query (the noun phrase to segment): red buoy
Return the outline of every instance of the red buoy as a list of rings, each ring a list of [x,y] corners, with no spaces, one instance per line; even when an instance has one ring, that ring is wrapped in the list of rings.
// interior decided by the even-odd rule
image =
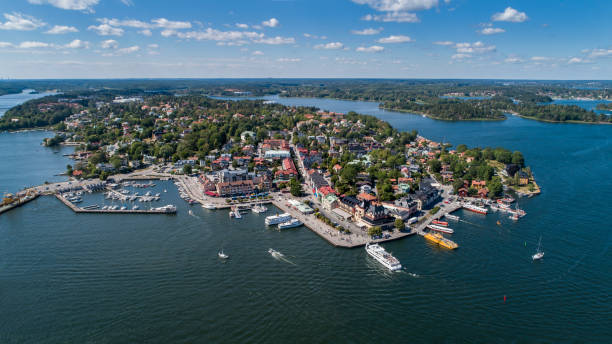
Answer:
[[[506,301],[506,295],[504,295],[503,300],[504,298],[504,304]]]

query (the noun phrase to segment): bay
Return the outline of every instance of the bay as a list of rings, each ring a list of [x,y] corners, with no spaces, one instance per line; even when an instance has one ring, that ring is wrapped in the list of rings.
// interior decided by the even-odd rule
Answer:
[[[544,123],[513,117],[501,122],[443,122],[415,115],[380,110],[375,103],[320,99],[267,97],[286,105],[307,105],[339,112],[354,111],[378,116],[400,130],[417,129],[421,135],[434,139],[480,146],[501,146],[523,152],[544,192],[540,196],[518,201],[529,215],[516,223],[499,214],[485,216],[459,211],[462,221],[453,225],[460,248],[452,253],[435,247],[417,236],[383,245],[401,260],[405,270],[394,274],[387,273],[361,249],[335,249],[304,227],[282,232],[266,229],[261,215],[248,214],[241,220],[230,219],[225,211],[210,211],[183,203],[171,183],[158,181],[154,191],[163,194],[161,204],[177,204],[177,216],[118,216],[76,215],[52,197],[44,197],[0,216],[0,332],[0,343],[112,342],[207,343],[331,342],[335,343],[484,342],[608,342],[612,331],[612,307],[608,301],[612,283],[612,234],[609,229],[612,218],[606,207],[612,186],[608,176],[612,163],[612,126]],[[40,146],[40,138],[32,133],[0,134],[0,161],[4,161],[10,142],[22,140],[12,154],[24,157],[1,169],[2,187],[12,189],[39,182],[66,169],[62,156]],[[40,147],[40,156],[60,162],[37,164],[28,159],[29,150]],[[546,257],[535,263],[530,260],[541,234]],[[288,261],[275,260],[266,252],[271,247],[286,254]],[[226,262],[219,261],[216,255],[221,248],[232,257]],[[25,177],[19,171],[38,170],[34,176]]]

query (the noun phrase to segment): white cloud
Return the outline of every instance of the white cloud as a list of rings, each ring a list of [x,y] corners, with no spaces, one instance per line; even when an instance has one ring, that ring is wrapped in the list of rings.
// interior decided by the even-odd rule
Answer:
[[[341,57],[336,57],[334,61],[340,64],[355,65],[366,65],[367,63],[368,62],[361,60],[363,59],[356,60],[356,59]]]
[[[275,61],[280,62],[299,62],[302,60],[299,58],[279,58]]]
[[[56,25],[49,30],[44,33],[49,34],[59,34],[74,33],[79,31],[79,30],[72,26],[68,26]]]
[[[236,23],[235,26],[241,29],[248,29],[249,27],[249,25],[248,24],[240,23]]]
[[[481,29],[480,33],[486,35],[490,35],[494,34],[503,33],[505,32],[505,30],[501,28],[488,27]]]
[[[434,42],[433,43],[433,44],[438,45],[445,46],[449,46],[454,44],[454,42],[450,41],[436,41]]]
[[[53,46],[51,44],[37,41],[25,41],[21,43],[20,44],[18,47],[23,49],[40,48],[45,48]]]
[[[130,7],[135,5],[134,4],[132,0],[121,0],[121,2],[125,5]]]
[[[498,21],[513,22],[518,23],[526,21],[528,17],[525,12],[520,12],[515,9],[511,7],[507,7],[504,11],[505,12],[496,13],[492,16],[492,20],[494,21]]]
[[[139,28],[144,29],[151,28],[153,25],[149,23],[143,21],[131,19],[125,20],[121,20],[113,18],[109,19],[110,18],[101,18],[96,20],[100,22],[103,24],[107,24],[114,27],[118,27],[122,26],[126,27]]]
[[[466,54],[477,53],[479,54],[496,51],[496,47],[492,45],[487,45],[480,41],[472,43],[456,43],[455,46],[457,53],[462,53]]]
[[[254,51],[252,54],[252,55],[256,55],[260,56],[265,54],[261,51],[257,50],[258,51]]]
[[[140,47],[138,46],[133,46],[119,49],[118,46],[117,42],[113,40],[109,40],[102,43],[102,47],[113,51],[102,54],[102,56],[116,56],[134,53],[140,51]],[[149,54],[153,54],[154,55],[158,53],[154,50],[149,50]],[[105,43],[109,43],[107,44],[105,46]]]
[[[276,45],[285,44],[291,44],[295,43],[295,39],[291,37],[283,37],[279,36],[273,37],[267,37],[262,33],[251,31],[222,31],[211,28],[208,28],[203,31],[198,31],[182,32],[174,30],[165,30],[161,32],[162,36],[167,37],[175,36],[182,39],[193,39],[203,41],[205,40],[216,41],[218,45],[234,46],[246,44],[250,42],[264,44]]]
[[[290,44],[291,44],[295,43],[295,39],[291,37],[283,37],[277,36],[275,37],[267,38],[263,38],[254,40],[255,43],[267,44],[271,45]]]
[[[101,43],[101,47],[104,49],[117,49],[119,46],[118,42],[116,40],[108,39],[110,40],[106,40]]]
[[[344,46],[343,43],[339,42],[331,42],[329,43],[323,44],[319,44],[314,46],[314,49],[333,50],[341,49],[345,47]]]
[[[43,26],[46,25],[44,22],[31,16],[30,16],[15,12],[11,13],[4,13],[3,15],[6,20],[5,22],[0,22],[0,30],[10,30],[29,31],[34,30]]]
[[[137,32],[145,36],[152,36],[152,31],[148,29],[145,29]]]
[[[451,56],[451,58],[455,60],[461,60],[466,59],[471,57],[471,55],[469,54],[458,53]]]
[[[151,22],[147,22],[139,20],[131,19],[121,20],[114,18],[101,18],[97,20],[102,23],[110,26],[114,28],[127,27],[142,29],[144,29],[138,32],[147,36],[151,34],[150,30],[156,28],[172,30],[185,29],[191,28],[192,26],[191,22],[181,21],[172,21],[165,18],[160,18],[152,19]]]
[[[373,9],[381,12],[385,12],[385,14],[369,14],[362,18],[363,20],[370,21],[395,22],[408,22],[415,23],[419,21],[418,16],[410,11],[428,10],[438,5],[438,0],[351,0],[358,4],[367,5]]]
[[[392,36],[382,38],[376,41],[379,43],[385,44],[392,43],[404,43],[413,41],[409,36],[399,35],[390,35]]]
[[[327,39],[327,36],[321,36],[315,35],[308,33],[304,33],[303,36],[307,38],[320,39]]]
[[[90,44],[90,43],[86,41],[82,41],[78,39],[76,39],[71,42],[67,44],[64,46],[65,48],[74,49],[85,49],[89,48]]]
[[[575,57],[573,57],[569,59],[567,63],[570,64],[578,64],[587,63],[591,63],[591,61],[583,58]]]
[[[530,60],[535,61],[547,61],[551,59],[548,57],[538,56],[534,56],[530,58],[532,59]]]
[[[514,64],[522,63],[525,61],[521,58],[517,57],[509,57],[505,59],[504,62]]]
[[[384,15],[375,15],[369,14],[361,18],[366,21],[392,22],[405,23],[416,23],[420,21],[418,17],[415,13],[407,12],[391,12]]]
[[[371,28],[365,28],[367,29],[359,30],[352,30],[351,33],[358,35],[375,35],[380,33],[383,29],[384,28],[377,28],[379,29]]]
[[[588,55],[590,58],[594,58],[605,57],[612,55],[612,49],[596,49],[588,50],[588,49],[583,51],[584,53],[588,53]]]
[[[374,46],[366,47],[360,47],[356,48],[356,51],[359,52],[365,52],[369,53],[380,52],[384,51],[384,47],[373,45]]]
[[[132,53],[137,52],[141,49],[140,48],[139,46],[132,46],[130,47],[119,49],[117,51],[118,54],[128,54]]]
[[[279,25],[279,21],[275,18],[270,18],[269,20],[265,21],[262,22],[262,25],[267,27],[271,27],[273,28],[278,26]]]
[[[160,28],[169,29],[187,29],[192,27],[191,23],[190,22],[180,21],[172,21],[168,20],[165,18],[159,18],[157,19],[153,19],[152,22],[154,23],[156,27]]]
[[[8,42],[0,42],[0,48],[6,48],[13,47],[13,44]]]
[[[149,44],[147,47],[150,49],[158,49],[159,47],[159,45],[157,44]]]
[[[438,0],[351,0],[358,4],[365,4],[378,11],[387,12],[391,12],[414,11],[430,9],[438,5]]]
[[[178,33],[177,31],[173,30],[162,30],[160,34],[164,37],[169,37],[173,35],[177,35]]]
[[[116,36],[122,36],[124,32],[124,30],[120,28],[114,27],[108,24],[101,24],[97,26],[92,25],[88,27],[88,31],[89,30],[96,32],[98,35],[105,36],[113,35]]]
[[[255,32],[241,31],[222,31],[210,28],[205,29],[207,30],[201,31],[180,32],[173,30],[166,30],[162,31],[162,36],[169,37],[175,35],[179,38],[186,39],[204,40],[221,41],[232,41],[250,39],[259,38],[263,38],[264,34]]]
[[[79,10],[84,11],[93,12],[93,7],[99,3],[99,0],[28,0],[29,3],[34,4],[48,4],[61,9],[72,10]]]

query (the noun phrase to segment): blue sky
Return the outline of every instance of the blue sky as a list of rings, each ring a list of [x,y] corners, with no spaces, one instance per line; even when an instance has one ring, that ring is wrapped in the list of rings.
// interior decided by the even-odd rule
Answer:
[[[612,11],[612,1],[527,0],[522,1],[472,0],[225,0],[13,0],[0,2],[0,78],[31,78],[278,77],[433,78],[604,79],[612,79],[612,22],[609,16]]]

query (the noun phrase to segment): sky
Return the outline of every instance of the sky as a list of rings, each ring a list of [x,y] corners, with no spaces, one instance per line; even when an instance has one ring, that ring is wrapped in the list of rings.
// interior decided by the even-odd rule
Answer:
[[[491,0],[138,0],[1,0],[0,5],[0,78],[24,79],[41,78],[399,78],[490,78],[513,79],[612,79],[612,0],[519,0],[513,1]]]

